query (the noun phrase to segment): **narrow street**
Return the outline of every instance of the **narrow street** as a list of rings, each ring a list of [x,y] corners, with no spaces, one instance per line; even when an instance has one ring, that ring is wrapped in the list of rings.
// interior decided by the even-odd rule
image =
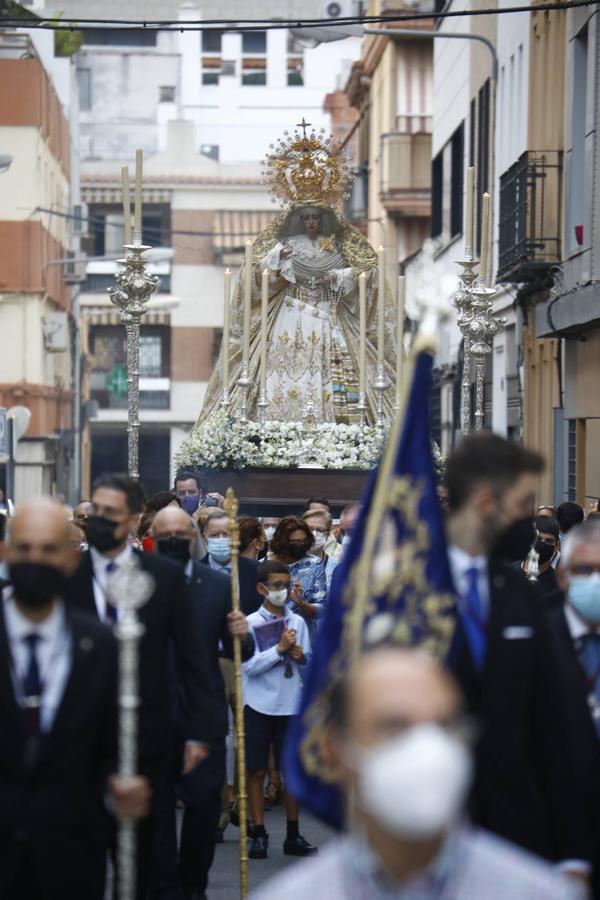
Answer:
[[[230,825],[225,833],[225,843],[217,845],[214,864],[211,870],[207,895],[210,900],[235,900],[239,895],[239,859],[238,830]],[[266,813],[265,824],[270,836],[269,857],[265,860],[249,860],[250,892],[285,867],[296,864],[297,860],[292,857],[284,856],[282,847],[286,829],[285,814],[281,805]],[[313,844],[322,847],[331,839],[333,832],[307,813],[301,813],[300,832]]]

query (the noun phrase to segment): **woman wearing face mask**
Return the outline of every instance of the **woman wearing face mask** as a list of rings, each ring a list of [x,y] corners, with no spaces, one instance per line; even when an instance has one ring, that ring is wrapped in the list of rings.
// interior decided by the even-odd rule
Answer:
[[[342,553],[341,548],[331,533],[332,520],[330,514],[324,510],[309,510],[303,514],[303,519],[309,526],[313,535],[314,543],[310,553],[319,559],[325,573],[327,589],[329,593],[333,573],[341,558]]]
[[[316,627],[316,623],[322,612],[327,589],[324,569],[319,559],[308,552],[314,545],[314,536],[307,523],[301,517],[289,516],[281,519],[271,542],[272,560],[289,566],[291,580],[290,601],[292,611],[302,616],[307,623],[312,633]]]

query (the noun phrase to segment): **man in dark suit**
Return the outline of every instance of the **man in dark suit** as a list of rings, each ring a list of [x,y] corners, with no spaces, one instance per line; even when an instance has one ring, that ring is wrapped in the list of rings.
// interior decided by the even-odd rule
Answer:
[[[116,759],[116,646],[111,630],[88,616],[63,604],[64,578],[77,562],[69,541],[68,523],[61,507],[47,499],[21,506],[13,520],[7,558],[12,585],[4,589],[0,609],[0,896],[5,900],[95,900],[103,899],[108,833],[104,796],[110,793],[118,815],[136,819],[147,812],[150,790],[144,778],[121,779],[113,775]]]
[[[138,897],[145,898],[150,884],[159,898],[177,897],[176,859],[166,851],[160,853],[155,873],[151,873],[155,826],[161,834],[165,829],[155,821],[170,816],[168,793],[171,769],[172,727],[170,656],[172,652],[179,681],[186,698],[185,740],[183,754],[183,773],[191,772],[208,754],[208,740],[212,729],[209,679],[204,652],[193,640],[193,615],[187,599],[184,573],[180,566],[155,554],[140,553],[140,566],[153,577],[155,584],[154,592],[138,613],[145,630],[140,643],[140,695],[139,752],[140,770],[151,779],[154,797],[152,813],[139,829],[138,854]],[[135,531],[138,517],[143,507],[144,497],[138,483],[124,475],[105,475],[95,483],[92,494],[94,513],[88,520],[89,551],[83,554],[80,565],[68,584],[67,598],[70,603],[86,610],[103,621],[116,621],[118,614],[110,594],[110,579],[135,551],[129,543],[129,534]]]
[[[569,785],[574,775],[567,756],[559,766],[560,755],[568,740],[578,741],[578,733],[565,734],[570,724],[568,707],[547,690],[548,673],[558,664],[541,626],[543,603],[538,591],[523,575],[500,560],[523,559],[535,537],[533,514],[535,479],[544,464],[538,455],[490,433],[465,437],[447,463],[449,559],[459,600],[459,625],[454,666],[471,710],[481,720],[482,734],[478,747],[476,777],[472,797],[472,812],[476,822],[534,852],[563,863],[576,875],[586,851],[577,820],[577,805],[569,799]]]
[[[227,513],[218,508],[207,511],[203,522],[202,533],[208,548],[208,552],[200,562],[209,566],[213,571],[230,576],[230,555]],[[249,615],[257,610],[261,606],[262,601],[257,591],[257,562],[240,556],[239,561],[239,575],[240,603],[241,609],[245,616]]]
[[[544,615],[543,624],[556,664],[548,673],[546,688],[550,695],[567,708],[570,718],[566,733],[567,743],[555,765],[567,763],[576,770],[577,781],[568,785],[570,793],[569,802],[576,801],[580,810],[578,823],[589,843],[589,857],[592,863],[592,889],[595,900],[600,896],[600,522],[590,520],[571,529],[563,541],[558,578],[563,590],[560,603],[553,604]]]
[[[231,611],[230,578],[190,559],[196,532],[190,518],[181,508],[169,507],[158,513],[153,522],[152,533],[158,552],[184,565],[188,586],[189,602],[193,610],[196,624],[195,640],[204,646],[208,662],[211,686],[213,732],[211,736],[209,756],[189,774],[179,778],[178,792],[185,805],[180,836],[179,868],[184,900],[200,900],[206,893],[209,870],[213,860],[221,802],[221,790],[225,777],[225,739],[228,729],[228,710],[224,683],[219,663],[221,656],[231,659],[233,655],[232,635],[238,634],[243,638],[242,655],[245,660],[253,655],[254,646],[244,613]],[[181,741],[181,724],[185,719],[185,699],[179,695],[177,705],[178,737]]]

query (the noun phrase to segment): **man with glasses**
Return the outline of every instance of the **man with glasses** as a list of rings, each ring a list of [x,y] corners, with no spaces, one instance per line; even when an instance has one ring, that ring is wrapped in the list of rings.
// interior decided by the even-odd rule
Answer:
[[[382,646],[367,653],[338,684],[330,703],[333,719],[327,739],[330,774],[342,786],[348,800],[349,835],[332,841],[318,856],[276,877],[253,895],[256,900],[304,900],[308,897],[326,897],[330,900],[381,900],[418,898],[422,900],[481,898],[487,900],[570,900],[582,897],[579,888],[546,864],[464,821],[464,808],[472,772],[468,729],[461,718],[461,698],[456,685],[447,673],[424,652]]]
[[[149,885],[154,832],[169,835],[167,816],[171,815],[168,789],[171,777],[172,719],[171,711],[172,685],[170,656],[172,652],[180,684],[185,696],[187,715],[182,771],[185,775],[207,756],[207,741],[211,728],[211,685],[203,649],[194,639],[195,631],[193,609],[187,601],[185,575],[181,566],[156,554],[139,552],[130,546],[129,535],[136,530],[145,499],[139,484],[126,475],[107,474],[96,481],[92,494],[93,514],[89,517],[87,530],[90,550],[82,554],[81,563],[68,585],[66,597],[71,604],[86,610],[105,623],[116,623],[120,616],[110,592],[110,577],[136,553],[142,568],[152,575],[155,585],[154,592],[137,613],[145,629],[140,646],[140,681],[139,770],[149,778],[153,789],[153,812],[140,827],[138,837],[138,898],[145,898]],[[177,896],[176,861],[166,848],[159,855],[158,872],[153,880],[157,898]]]

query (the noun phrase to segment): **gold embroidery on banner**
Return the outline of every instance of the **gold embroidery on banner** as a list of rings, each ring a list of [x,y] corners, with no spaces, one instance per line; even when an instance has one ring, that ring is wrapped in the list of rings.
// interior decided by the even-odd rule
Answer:
[[[299,752],[306,771],[326,781],[333,781],[333,774],[328,765],[324,745],[330,721],[330,697],[335,685],[353,659],[361,654],[366,644],[383,640],[402,646],[420,646],[441,660],[447,657],[454,632],[454,595],[438,591],[428,580],[426,569],[430,540],[427,523],[420,517],[419,510],[425,487],[423,482],[404,475],[387,479],[386,490],[376,488],[367,526],[371,540],[364,539],[362,553],[350,571],[342,598],[344,608],[343,629],[339,647],[332,656],[324,688],[303,715],[306,733]],[[401,544],[396,544],[393,516],[398,516],[405,525],[405,537]],[[392,448],[388,447],[389,453],[395,452],[400,429],[400,415]],[[402,615],[394,611],[401,595],[405,601]],[[384,603],[376,613],[376,600],[382,599]]]

